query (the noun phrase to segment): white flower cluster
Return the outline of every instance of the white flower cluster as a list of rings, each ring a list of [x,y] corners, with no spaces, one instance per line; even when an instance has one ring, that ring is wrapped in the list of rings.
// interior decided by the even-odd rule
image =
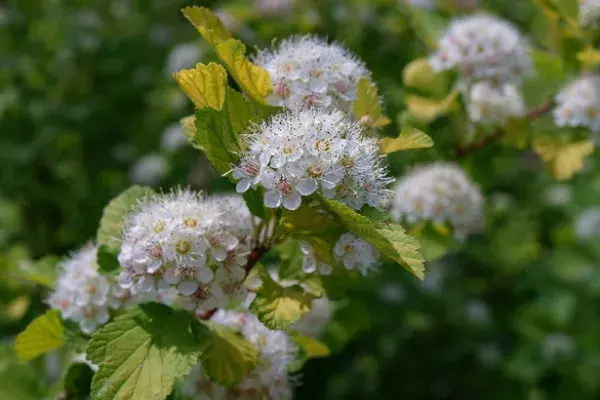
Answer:
[[[454,21],[438,43],[438,51],[431,57],[430,62],[433,68],[438,71],[458,68],[462,82],[468,84],[479,81],[489,81],[495,84],[511,82],[520,82],[524,76],[530,73],[532,66],[529,45],[514,26],[507,22],[492,16],[481,14],[458,19]]]
[[[346,269],[351,270],[357,268],[365,276],[369,270],[373,270],[378,267],[380,259],[380,254],[377,249],[376,249],[363,239],[351,233],[343,233],[333,247],[333,253],[337,261],[342,263]]]
[[[503,84],[498,86],[492,85],[487,82],[480,82],[473,85],[470,90],[467,100],[467,107],[469,118],[471,121],[488,125],[503,125],[509,118],[523,116],[525,112],[525,105],[521,94],[517,87],[511,84]]]
[[[435,9],[436,5],[436,4],[435,0],[402,0],[400,1],[408,5],[417,9],[424,10],[431,10]]]
[[[332,303],[324,294],[322,297],[312,300],[310,311],[301,318],[293,325],[292,330],[296,331],[305,335],[316,338],[319,338],[332,317]]]
[[[129,289],[134,293],[159,294],[165,291],[175,290],[176,299],[183,308],[201,314],[210,310],[227,306],[231,302],[242,301],[248,294],[243,282],[245,275],[244,267],[252,244],[252,218],[243,200],[238,196],[211,197],[205,198],[199,194],[188,190],[179,190],[169,194],[154,196],[144,200],[137,209],[126,218],[122,247],[118,258],[122,268],[118,281],[122,288]]]
[[[479,190],[460,167],[447,163],[434,163],[423,167],[417,168],[402,178],[395,187],[395,196],[390,213],[395,220],[411,223],[422,221],[432,221],[438,223],[450,223],[456,236],[465,236],[482,226],[483,214],[483,199]]]
[[[241,193],[252,187],[263,186],[266,190],[264,201],[265,207],[274,208],[282,206],[293,211],[301,206],[302,196],[308,196],[320,189],[325,196],[341,201],[355,209],[360,209],[365,204],[377,207],[390,196],[390,191],[386,187],[394,180],[387,175],[387,170],[383,165],[376,139],[365,136],[360,125],[351,121],[342,112],[312,108],[298,111],[281,113],[256,127],[246,138],[248,147],[239,164],[233,171],[233,177],[238,180],[236,190]]]
[[[571,83],[556,96],[556,106],[553,113],[555,124],[559,126],[582,127],[588,128],[594,132],[600,132],[600,76],[585,76]]]
[[[211,381],[202,368],[201,364],[195,367],[182,385],[182,393],[189,398],[195,400],[239,400],[262,399],[269,400],[290,399],[292,395],[292,384],[288,369],[297,356],[297,349],[286,332],[269,330],[253,314],[219,310],[212,318],[213,322],[225,325],[240,331],[243,336],[256,347],[259,353],[259,359],[256,367],[242,381],[231,387],[226,387]]]
[[[580,7],[579,10],[579,21],[582,26],[596,26],[600,20],[600,0],[579,0]]]
[[[268,100],[271,105],[284,106],[292,110],[297,110],[305,107],[316,106],[328,108],[335,108],[347,113],[351,111],[352,103],[356,97],[356,90],[359,79],[370,75],[363,62],[359,60],[347,50],[335,43],[329,44],[324,40],[313,36],[296,36],[281,42],[275,49],[260,51],[255,59],[255,63],[267,70],[273,83],[273,92]]]
[[[76,322],[84,333],[91,334],[100,326],[106,323],[110,318],[110,309],[120,308],[130,301],[130,292],[123,289],[98,272],[98,266],[96,256],[96,246],[88,245],[77,251],[61,263],[61,272],[54,291],[48,299],[50,307],[60,311],[62,318]]]

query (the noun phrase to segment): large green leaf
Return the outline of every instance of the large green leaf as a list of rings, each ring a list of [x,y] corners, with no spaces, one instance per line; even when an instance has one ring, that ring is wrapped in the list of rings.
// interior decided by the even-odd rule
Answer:
[[[260,278],[262,283],[257,292],[257,295],[250,307],[250,311],[257,315],[261,322],[270,329],[281,330],[286,329],[304,315],[310,311],[311,303],[315,297],[305,291],[298,285],[284,287],[273,281],[266,270],[261,269]]]
[[[211,335],[207,343],[207,349],[203,355],[203,366],[208,375],[215,381],[224,385],[229,386],[238,382],[254,369],[258,361],[258,351],[254,345],[243,338],[239,333],[228,327],[214,323],[207,322],[205,324],[210,331]]]
[[[152,189],[148,187],[135,185],[130,187],[109,202],[105,208],[99,226],[96,239],[98,246],[98,262],[101,272],[108,273],[113,273],[118,267],[117,257],[121,246],[121,234],[125,217],[140,200],[154,193]]]
[[[406,233],[401,226],[394,224],[383,224],[376,226],[367,218],[359,214],[344,204],[320,196],[320,200],[329,211],[338,217],[342,225],[352,232],[368,242],[386,256],[405,267],[409,271],[419,278],[423,280],[425,271],[423,258],[419,250],[420,246],[418,241]]]
[[[155,304],[146,304],[125,313],[95,333],[88,345],[86,353],[91,362],[99,364],[99,369],[94,376],[92,384],[92,398],[96,400],[142,400],[164,399],[171,392],[175,379],[186,375],[198,363],[207,341],[207,330],[187,313],[173,310],[163,305]]]
[[[25,361],[29,361],[41,355],[58,348],[63,345],[63,333],[64,329],[61,321],[59,312],[56,310],[49,310],[44,314],[36,318],[28,325],[24,331],[19,334],[15,340],[14,347],[16,353],[20,360]]]

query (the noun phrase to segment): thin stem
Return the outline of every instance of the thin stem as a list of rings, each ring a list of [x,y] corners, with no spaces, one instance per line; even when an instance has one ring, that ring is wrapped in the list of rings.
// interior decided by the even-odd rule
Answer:
[[[461,159],[474,152],[501,138],[506,133],[502,128],[498,128],[491,134],[474,142],[470,145],[465,147],[457,147],[455,151],[455,159]],[[552,110],[554,104],[553,100],[548,100],[536,108],[528,112],[525,117],[527,121],[531,122],[543,116]]]

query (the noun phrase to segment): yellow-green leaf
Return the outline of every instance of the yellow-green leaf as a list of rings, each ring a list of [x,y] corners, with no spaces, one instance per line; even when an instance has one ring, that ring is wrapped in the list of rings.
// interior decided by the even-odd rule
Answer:
[[[188,97],[194,104],[196,108],[202,108],[209,107],[215,110],[220,110],[223,106],[225,98],[225,90],[227,75],[226,71],[221,65],[214,63],[210,63],[206,65],[198,63],[194,69],[181,70],[174,74],[174,78]]]
[[[534,150],[548,165],[553,175],[558,180],[565,180],[569,179],[577,172],[583,168],[585,158],[594,151],[594,145],[590,140],[586,140],[570,143],[565,143],[561,140],[550,138],[539,138],[534,140],[533,145]]]
[[[225,41],[219,42],[215,45],[215,49],[220,59],[226,66],[230,74],[245,93],[255,100],[261,103],[266,103],[266,98],[272,91],[272,85],[270,77],[267,71],[251,62],[245,57],[246,47],[241,41],[234,39],[229,39]]]
[[[434,144],[433,140],[425,133],[415,128],[409,127],[405,127],[397,138],[383,138],[380,142],[380,149],[385,154],[391,153],[402,150],[417,149],[432,147]]]
[[[577,57],[580,62],[584,64],[588,68],[594,68],[600,65],[600,50],[592,48],[588,48],[581,52],[577,53]]]
[[[208,322],[205,324],[211,331],[207,350],[202,355],[203,366],[208,375],[217,382],[227,386],[232,385],[238,382],[251,372],[255,367],[258,361],[258,351],[254,345],[242,337],[239,333],[228,327],[214,323]]]
[[[405,86],[431,92],[435,91],[438,85],[437,76],[430,63],[428,57],[422,57],[414,60],[405,67],[403,71],[403,82]]]
[[[58,348],[63,345],[63,327],[58,310],[49,310],[43,315],[36,318],[27,326],[25,330],[18,335],[15,341],[14,346],[15,351],[20,360],[25,361],[29,361],[41,355]]]
[[[559,55],[538,50],[534,50],[532,53],[532,57],[536,67],[537,75],[545,81],[556,82],[562,82],[565,77],[564,67],[562,59]]]
[[[330,350],[327,345],[314,338],[307,336],[301,334],[297,332],[289,332],[294,340],[302,350],[302,351],[307,358],[321,358],[329,356],[331,354]]]
[[[375,85],[367,78],[361,78],[358,83],[357,88],[356,99],[353,104],[353,112],[356,120],[361,122],[370,127],[377,128],[388,125],[391,121],[383,113],[381,107],[381,102]]]
[[[188,20],[198,31],[203,37],[203,38],[213,46],[215,45],[217,41],[223,41],[231,38],[232,37],[230,33],[226,28],[221,20],[211,11],[204,7],[190,6],[182,9],[182,13]]]
[[[195,124],[195,115],[192,115],[185,117],[180,120],[180,123],[182,127],[184,135],[189,138],[193,138],[196,134],[197,132]]]
[[[410,113],[417,118],[426,123],[430,122],[441,116],[451,112],[456,106],[456,100],[458,97],[459,91],[454,91],[442,100],[432,99],[416,95],[406,95],[405,102]]]
[[[296,285],[288,287],[284,287],[273,281],[266,270],[262,269],[259,275],[261,281],[261,285],[253,302],[250,307],[250,311],[256,315],[264,325],[271,329],[280,330],[285,330],[304,315],[310,311],[312,301],[315,297],[310,294],[305,292],[300,286]]]

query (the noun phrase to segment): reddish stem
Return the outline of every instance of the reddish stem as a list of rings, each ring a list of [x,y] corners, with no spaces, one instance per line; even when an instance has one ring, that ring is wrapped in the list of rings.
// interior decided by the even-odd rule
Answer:
[[[504,129],[498,128],[491,134],[476,141],[465,148],[457,147],[455,153],[455,159],[461,159],[476,151],[501,138],[505,133]],[[549,100],[538,107],[528,112],[525,117],[527,121],[531,122],[543,116],[552,110],[554,104],[552,100]]]

